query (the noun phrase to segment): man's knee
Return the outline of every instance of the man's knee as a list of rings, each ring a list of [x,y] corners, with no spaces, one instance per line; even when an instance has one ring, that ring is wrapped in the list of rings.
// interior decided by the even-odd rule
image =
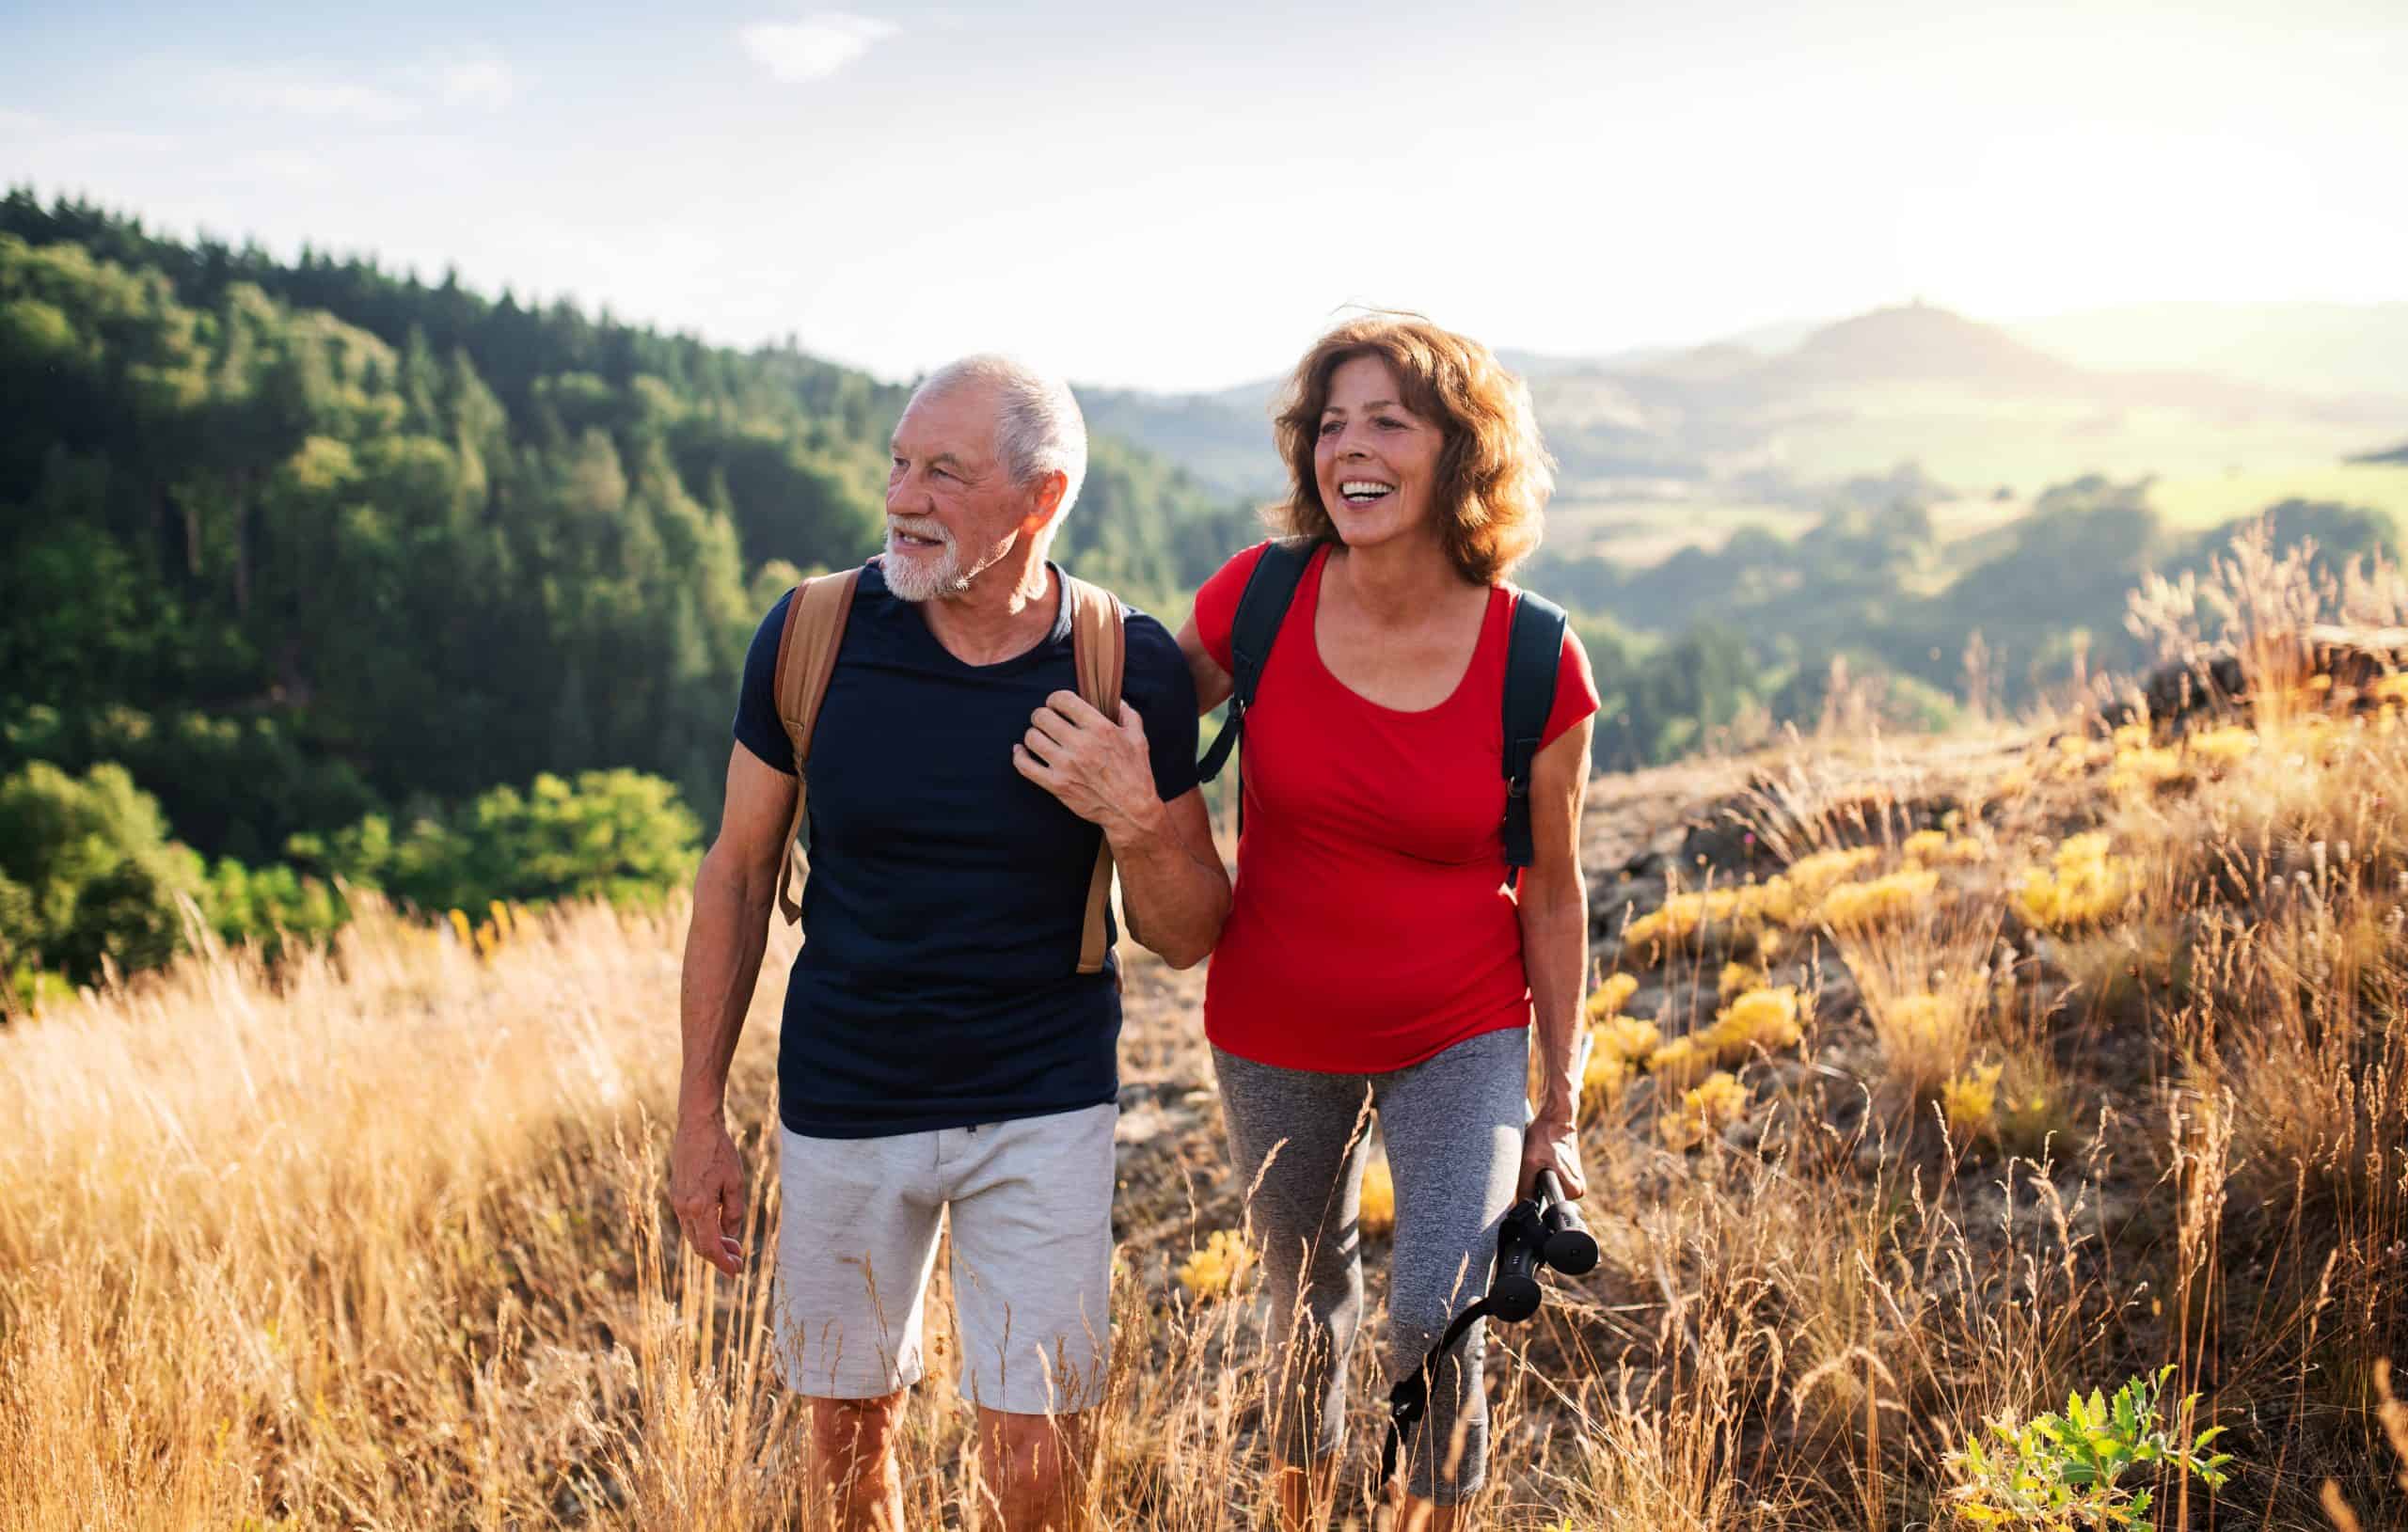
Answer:
[[[998,1411],[981,1407],[978,1413],[989,1451],[999,1460],[994,1470],[1009,1478],[1049,1483],[1057,1479],[1085,1454],[1091,1418],[1089,1411],[1046,1414]]]
[[[809,1412],[813,1444],[823,1459],[834,1464],[873,1464],[882,1461],[891,1451],[898,1429],[906,1394],[900,1390],[888,1395],[863,1399],[811,1398]]]

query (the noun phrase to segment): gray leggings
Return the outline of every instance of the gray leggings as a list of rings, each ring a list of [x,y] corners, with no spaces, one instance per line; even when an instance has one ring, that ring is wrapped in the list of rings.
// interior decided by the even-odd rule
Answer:
[[[1275,1457],[1296,1467],[1339,1449],[1343,1441],[1345,1366],[1359,1325],[1363,1290],[1357,1223],[1362,1177],[1369,1158],[1367,1100],[1376,1110],[1395,1187],[1396,1219],[1383,1372],[1392,1383],[1418,1366],[1451,1319],[1486,1291],[1498,1224],[1516,1189],[1525,1116],[1528,1032],[1520,1028],[1479,1034],[1411,1067],[1381,1074],[1332,1074],[1266,1066],[1213,1050],[1234,1161],[1268,1279],[1276,1368],[1266,1411]],[[1485,1326],[1475,1325],[1435,1374],[1428,1414],[1409,1441],[1407,1484],[1412,1493],[1440,1505],[1458,1504],[1484,1481],[1488,1431],[1481,1368]]]

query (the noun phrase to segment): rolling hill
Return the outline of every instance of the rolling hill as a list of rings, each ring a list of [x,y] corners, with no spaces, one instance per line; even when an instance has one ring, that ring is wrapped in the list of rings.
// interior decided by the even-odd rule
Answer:
[[[1917,302],[1796,331],[1589,360],[1509,352],[1530,384],[1543,428],[1560,466],[1555,528],[1572,549],[1649,563],[1683,546],[1715,546],[1743,526],[1798,532],[1842,482],[1910,464],[1959,494],[1943,498],[1942,525],[1979,532],[2011,518],[2045,487],[2092,474],[2162,480],[2162,510],[2178,521],[2226,512],[2234,497],[2337,498],[2390,513],[2408,512],[2408,475],[2364,456],[2395,443],[2408,416],[2408,363],[2384,368],[2382,344],[2354,338],[2321,388],[2308,366],[2334,316],[2305,305],[2226,315],[2226,340],[2178,346],[2172,324],[2153,328],[2120,309],[2099,318],[2098,339],[2069,355],[2042,338],[2078,334],[2075,322],[2007,328]],[[1177,396],[1089,391],[1091,415],[1229,493],[1269,498],[1282,487],[1266,421],[1275,380],[1213,394]],[[2385,334],[2387,307],[2353,336]]]

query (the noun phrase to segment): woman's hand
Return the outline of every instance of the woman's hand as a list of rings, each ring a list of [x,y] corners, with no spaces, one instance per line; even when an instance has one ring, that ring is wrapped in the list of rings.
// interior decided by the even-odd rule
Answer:
[[[1527,1196],[1532,1193],[1538,1173],[1550,1170],[1555,1173],[1564,1196],[1576,1200],[1583,1196],[1586,1190],[1576,1125],[1572,1121],[1541,1114],[1526,1128],[1518,1186],[1520,1195]]]
[[[1013,763],[1022,776],[1045,788],[1079,817],[1100,825],[1115,842],[1124,841],[1160,818],[1162,811],[1142,721],[1136,710],[1123,701],[1117,720],[1110,719],[1073,691],[1057,690],[1032,716],[1031,727],[1013,750]]]

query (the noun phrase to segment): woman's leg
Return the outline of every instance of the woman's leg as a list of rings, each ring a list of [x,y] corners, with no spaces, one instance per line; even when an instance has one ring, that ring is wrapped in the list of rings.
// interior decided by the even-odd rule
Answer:
[[[1284,1532],[1318,1524],[1328,1509],[1333,1457],[1343,1441],[1344,1366],[1359,1324],[1362,1292],[1357,1218],[1370,1129],[1365,1077],[1290,1070],[1213,1050],[1234,1166],[1247,1201],[1247,1222],[1259,1247],[1272,1307],[1273,1367],[1265,1406]]]
[[[1381,1128],[1396,1192],[1397,1216],[1384,1366],[1391,1382],[1419,1367],[1454,1316],[1484,1295],[1495,1258],[1497,1229],[1516,1191],[1525,1111],[1528,1030],[1513,1029],[1477,1035],[1417,1066],[1374,1079]],[[1400,1525],[1441,1532],[1454,1524],[1452,1510],[1485,1480],[1488,1416],[1481,1381],[1485,1325],[1475,1325],[1436,1368],[1426,1416],[1414,1429],[1405,1456],[1408,1505]]]

